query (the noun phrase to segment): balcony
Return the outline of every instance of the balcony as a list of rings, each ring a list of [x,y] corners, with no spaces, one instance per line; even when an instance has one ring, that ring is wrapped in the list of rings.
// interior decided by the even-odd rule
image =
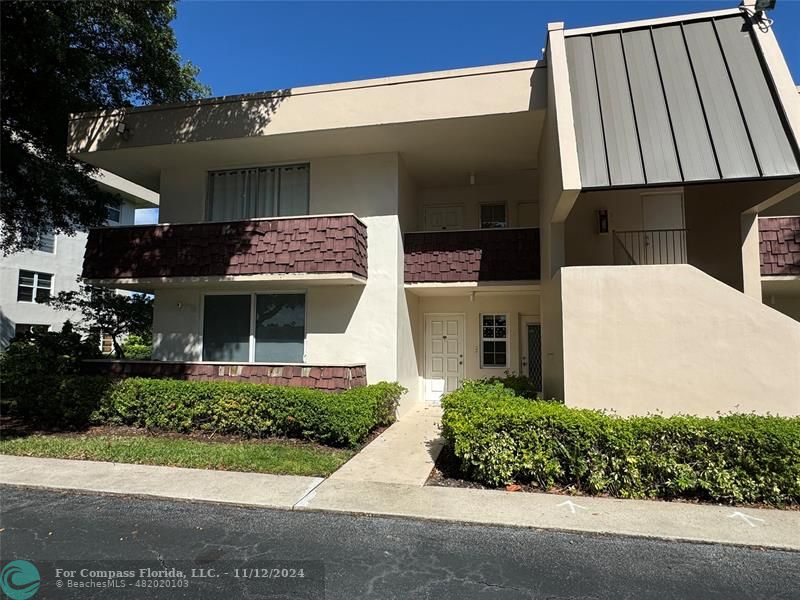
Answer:
[[[367,277],[367,228],[355,215],[336,215],[261,219],[238,221],[100,228],[90,230],[85,253],[82,277],[91,283],[144,290],[171,283],[200,284],[217,281],[296,281],[328,283],[363,284]]]
[[[490,229],[406,233],[404,237],[405,261],[405,284],[423,284],[523,282],[531,282],[540,280],[540,253],[539,230],[534,228],[500,228]]]

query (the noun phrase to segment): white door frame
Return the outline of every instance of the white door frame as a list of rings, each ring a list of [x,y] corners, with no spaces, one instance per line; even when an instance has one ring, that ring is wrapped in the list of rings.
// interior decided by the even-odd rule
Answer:
[[[422,371],[423,379],[423,400],[428,403],[438,404],[442,394],[436,394],[432,392],[429,385],[429,381],[433,381],[428,377],[428,367],[430,332],[430,317],[455,317],[459,320],[461,329],[460,344],[460,364],[459,383],[464,380],[465,370],[465,349],[467,345],[466,314],[462,312],[445,313],[439,312],[427,312],[423,314],[423,367]]]

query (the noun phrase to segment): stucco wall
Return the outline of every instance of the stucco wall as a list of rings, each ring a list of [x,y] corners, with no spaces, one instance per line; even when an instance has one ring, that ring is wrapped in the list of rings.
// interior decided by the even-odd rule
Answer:
[[[422,334],[417,337],[417,352],[420,376],[424,376],[425,368],[424,343],[424,319],[426,314],[435,313],[456,313],[465,315],[465,334],[464,347],[465,355],[464,374],[466,379],[475,379],[503,375],[505,369],[519,374],[521,368],[520,361],[520,317],[524,315],[537,322],[540,317],[540,308],[539,295],[535,293],[496,293],[476,292],[473,300],[469,295],[449,296],[424,296],[420,298],[417,313],[417,330]],[[508,366],[503,368],[481,368],[480,353],[480,314],[506,313],[508,317]]]
[[[394,153],[314,159],[310,162],[310,214],[356,213],[367,226],[368,279],[365,285],[300,287],[306,294],[306,330],[305,361],[314,364],[365,363],[370,384],[380,380],[410,382],[416,374],[408,368],[407,356],[399,357],[398,352],[412,343],[398,343],[398,338],[407,340],[411,337],[409,322],[401,323],[400,317],[405,309],[405,295],[403,291],[403,258],[398,213],[399,184],[398,179],[399,157]],[[163,360],[202,360],[202,325],[201,306],[203,290],[196,288],[169,288],[156,291],[154,326],[154,356]],[[162,171],[161,220],[167,222],[203,220],[206,171],[166,171]],[[269,291],[268,283],[244,288],[225,286],[231,293]]]
[[[598,409],[611,409],[624,415],[654,412],[710,415],[732,411],[800,415],[800,324],[688,265],[661,265],[653,266],[569,267],[561,269],[565,389],[567,405]]]
[[[532,172],[503,175],[499,173],[493,177],[494,181],[486,183],[481,181],[486,176],[477,176],[475,185],[469,185],[466,180],[464,185],[448,186],[421,187],[417,193],[418,203],[415,218],[414,230],[425,230],[425,208],[432,206],[461,206],[463,211],[463,229],[480,228],[480,204],[505,203],[509,227],[538,227],[539,208],[537,203],[538,195],[537,180]],[[520,204],[528,205],[520,217]]]

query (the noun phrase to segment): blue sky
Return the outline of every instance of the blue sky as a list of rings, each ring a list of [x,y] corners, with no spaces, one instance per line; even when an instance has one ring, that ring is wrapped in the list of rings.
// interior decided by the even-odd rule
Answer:
[[[200,80],[210,85],[215,96],[402,74],[541,58],[547,22],[564,21],[568,27],[575,27],[734,7],[736,0],[608,1],[586,1],[566,0],[502,2],[450,1],[313,2],[231,1],[184,0],[178,4],[178,18],[173,22],[181,56],[200,67]],[[800,24],[800,0],[778,0],[777,7],[770,15],[775,21],[775,31],[796,81],[800,81],[800,37],[794,32]],[[154,211],[138,211],[137,222],[150,222],[156,218]]]
[[[539,58],[548,21],[562,21],[572,27],[735,7],[738,0],[597,1],[432,2],[318,2],[210,1],[184,0],[178,4],[178,17],[173,24],[177,34],[180,54],[200,67],[200,79],[211,86],[215,96],[375,77]],[[777,0],[777,7],[771,14],[777,35],[796,78],[800,81],[800,38],[791,30],[800,28],[800,0]]]

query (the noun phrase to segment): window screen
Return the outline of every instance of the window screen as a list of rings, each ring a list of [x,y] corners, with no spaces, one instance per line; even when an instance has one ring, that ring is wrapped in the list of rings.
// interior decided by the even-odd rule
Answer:
[[[245,362],[249,361],[250,313],[251,301],[251,295],[209,295],[205,297],[204,308],[203,343],[203,361]]]
[[[258,294],[256,299],[255,354],[255,362],[303,363],[305,327],[305,294]]]
[[[255,168],[213,172],[209,174],[209,201],[207,218],[212,221],[245,219],[266,217],[308,215],[309,191],[309,165],[292,165],[290,166]]]
[[[481,332],[481,358],[482,366],[487,367],[507,367],[507,320],[506,315],[482,315]]]

